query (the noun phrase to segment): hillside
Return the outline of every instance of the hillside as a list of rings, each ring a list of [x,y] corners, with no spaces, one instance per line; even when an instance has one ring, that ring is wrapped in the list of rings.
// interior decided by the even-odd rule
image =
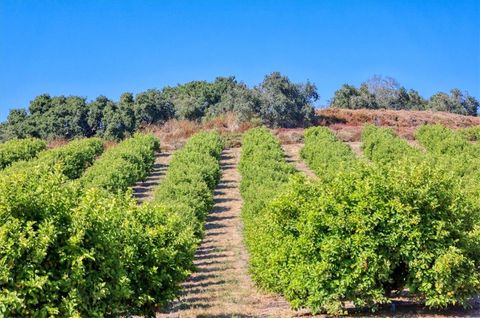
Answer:
[[[362,126],[368,123],[392,128],[402,137],[408,139],[413,139],[413,134],[418,127],[425,124],[441,124],[453,129],[462,128],[480,125],[480,117],[459,115],[446,112],[420,111],[394,110],[372,110],[362,109],[356,110],[329,108],[327,109],[316,110],[316,114],[320,117],[319,121],[319,125],[329,126],[332,130],[336,131],[338,137],[345,141],[359,141]]]

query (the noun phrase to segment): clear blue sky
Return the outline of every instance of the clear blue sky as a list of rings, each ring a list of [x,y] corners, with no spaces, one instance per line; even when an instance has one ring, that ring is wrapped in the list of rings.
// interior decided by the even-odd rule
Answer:
[[[343,83],[358,84],[375,74],[392,76],[408,88],[416,88],[425,98],[438,91],[447,91],[454,87],[466,90],[475,97],[480,98],[480,16],[479,1],[299,1],[230,1],[226,0],[156,1],[100,0],[54,1],[0,0],[0,120],[5,119],[10,108],[26,107],[33,98],[41,93],[79,95],[92,99],[101,94],[116,100],[122,92],[129,91],[136,93],[149,88],[158,88],[197,79],[213,80],[217,76],[233,75],[251,85],[258,84],[267,73],[278,70],[296,81],[312,80],[317,86],[321,97],[320,104],[324,104]]]

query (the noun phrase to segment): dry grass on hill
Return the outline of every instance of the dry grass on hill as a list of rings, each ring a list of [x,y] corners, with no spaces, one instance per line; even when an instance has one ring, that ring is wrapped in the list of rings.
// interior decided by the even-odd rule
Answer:
[[[240,146],[241,134],[255,125],[247,122],[240,122],[236,114],[232,113],[228,113],[223,115],[201,123],[193,121],[172,119],[161,125],[152,125],[144,128],[143,131],[152,133],[161,140],[161,145],[163,149],[173,150],[179,148],[185,143],[188,138],[197,132],[207,130],[216,130],[224,137],[229,147]]]
[[[351,142],[360,140],[361,132],[363,126],[369,123],[383,126],[392,127],[401,137],[412,140],[416,129],[420,126],[426,124],[441,124],[451,128],[461,128],[480,125],[480,117],[465,116],[444,112],[423,111],[389,110],[372,110],[362,109],[358,110],[338,109],[325,109],[317,110],[317,113],[320,117],[319,125],[329,126],[332,130],[336,132],[338,138],[345,141]]]

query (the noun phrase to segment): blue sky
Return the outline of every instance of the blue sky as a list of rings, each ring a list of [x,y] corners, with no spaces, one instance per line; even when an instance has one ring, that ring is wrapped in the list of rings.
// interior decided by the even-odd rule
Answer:
[[[217,76],[233,75],[250,85],[258,84],[268,72],[280,71],[295,81],[310,80],[316,84],[321,97],[319,104],[324,104],[343,83],[359,84],[374,74],[392,76],[408,88],[416,88],[424,97],[456,87],[480,98],[480,1],[299,1],[233,1],[225,0],[157,1],[101,0],[53,1],[0,0],[0,120],[5,120],[10,108],[27,107],[30,100],[41,93],[79,95],[92,99],[101,94],[116,100],[125,91],[137,92],[198,79],[212,80]]]

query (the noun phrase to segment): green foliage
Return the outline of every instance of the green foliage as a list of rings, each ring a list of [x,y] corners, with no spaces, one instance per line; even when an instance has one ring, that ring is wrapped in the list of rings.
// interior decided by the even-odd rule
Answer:
[[[134,107],[136,126],[139,127],[143,125],[147,125],[155,123],[162,123],[174,117],[175,111],[171,103],[161,91],[154,89],[150,89],[146,91],[138,94],[135,98]]]
[[[460,131],[462,135],[464,135],[467,140],[472,141],[480,141],[480,126],[474,126],[466,128],[465,128],[461,130]]]
[[[1,173],[10,174],[18,171],[30,169],[43,165],[48,167],[59,166],[63,174],[67,176],[70,179],[77,179],[84,172],[86,168],[90,166],[99,154],[100,155],[103,151],[103,144],[101,140],[97,138],[90,138],[86,139],[82,139],[74,140],[63,146],[45,151],[44,151],[39,154],[37,159],[28,161],[18,161],[7,168]]]
[[[285,163],[278,143],[267,130],[251,130],[244,138],[240,168],[242,175],[243,216],[245,221],[246,242],[250,253],[250,264],[254,279],[260,287],[283,294],[294,308],[307,307],[314,312],[343,313],[345,302],[353,302],[356,307],[369,307],[388,302],[391,291],[407,288],[414,294],[424,299],[429,307],[444,307],[451,304],[467,304],[468,299],[476,294],[480,287],[480,241],[478,237],[480,225],[480,208],[458,177],[443,165],[435,165],[433,161],[395,136],[391,131],[367,126],[364,136],[368,141],[366,157],[374,158],[374,163],[356,160],[351,151],[338,141],[328,129],[317,127],[305,131],[305,149],[301,150],[308,163],[312,163],[320,177],[318,181],[307,181],[303,176],[295,176],[288,182],[293,173],[283,170],[279,179],[277,173]],[[395,145],[405,152],[400,154]]]
[[[462,134],[456,133],[441,125],[424,125],[417,130],[415,136],[418,141],[430,152],[438,154],[451,154],[449,155],[459,154],[472,149],[471,145]]]
[[[313,312],[326,311],[331,314],[342,313],[344,301],[352,301],[357,307],[370,307],[376,304],[389,302],[388,296],[391,291],[409,288],[410,292],[425,298],[427,307],[444,307],[451,304],[466,304],[469,297],[474,296],[480,288],[480,259],[478,233],[478,218],[480,210],[467,200],[456,179],[441,169],[432,167],[427,160],[413,166],[408,159],[402,158],[387,170],[369,165],[359,165],[357,169],[338,172],[337,176],[328,182],[321,181],[312,183],[296,180],[260,214],[257,232],[266,234],[257,238],[259,254],[264,256],[255,264],[261,271],[263,285],[283,293],[294,307],[309,307]]]
[[[360,109],[364,108],[369,109],[392,109],[423,110],[426,108],[427,102],[421,97],[417,91],[411,89],[407,91],[404,87],[400,86],[396,80],[390,77],[374,76],[362,84],[358,89],[352,85],[344,84],[340,89],[335,92],[334,98],[330,101],[330,106],[336,108]]]
[[[217,77],[213,83],[212,82],[214,96],[216,96],[215,103],[206,109],[205,116],[208,118],[219,116],[228,112],[233,112],[237,114],[240,121],[248,121],[259,116],[260,101],[257,92],[248,88],[245,83],[239,82],[233,77]]]
[[[43,165],[38,165],[28,171],[18,170],[12,175],[0,175],[0,285],[0,316],[19,317],[91,317],[118,316],[128,314],[143,314],[153,317],[155,313],[155,305],[165,305],[167,301],[172,299],[179,281],[185,279],[192,266],[192,260],[198,239],[193,236],[194,230],[190,221],[191,215],[184,214],[173,206],[165,206],[161,204],[138,206],[130,193],[114,195],[102,190],[93,188],[83,193],[76,183],[70,182],[61,172]]]
[[[445,93],[441,92],[437,93],[431,97],[428,103],[428,108],[432,110],[450,112],[464,115],[477,116],[478,108],[480,103],[472,96],[468,95],[468,93],[461,92],[459,89],[452,89],[449,95]]]
[[[282,292],[274,287],[276,268],[269,268],[264,266],[269,254],[276,252],[275,247],[270,245],[272,249],[266,252],[269,233],[264,232],[264,227],[261,222],[265,206],[277,195],[283,191],[288,181],[295,173],[293,166],[285,162],[284,155],[278,140],[265,128],[254,128],[245,133],[242,143],[242,149],[239,167],[242,177],[240,188],[244,203],[242,209],[242,215],[244,222],[244,233],[245,241],[249,251],[250,268],[254,279],[260,286]]]
[[[160,148],[159,141],[153,135],[137,134],[131,138],[125,140],[116,146],[107,150],[100,158],[96,160],[92,166],[86,170],[84,174],[80,179],[81,184],[86,188],[96,187],[105,189],[114,192],[119,190],[123,191],[138,181],[145,179],[153,165],[155,160],[155,154]]]
[[[199,121],[231,112],[235,113],[241,122],[260,118],[264,124],[277,127],[286,127],[309,126],[315,119],[313,104],[318,98],[316,87],[308,81],[304,84],[292,83],[287,77],[275,72],[265,77],[262,83],[255,88],[249,88],[245,83],[238,81],[233,77],[217,77],[214,82],[200,81],[192,81],[187,83],[161,89],[151,89],[141,92],[134,97],[130,92],[122,94],[119,101],[115,102],[102,95],[87,104],[86,98],[75,96],[51,96],[47,94],[40,95],[31,102],[28,109],[15,109],[10,112],[6,122],[0,125],[0,140],[7,140],[16,138],[35,137],[47,139],[86,137],[96,136],[111,140],[118,140],[132,135],[137,129],[154,124],[162,124],[166,121],[173,118]]]
[[[402,139],[398,138],[392,130],[388,128],[382,128],[371,125],[367,125],[362,132],[362,149],[365,156],[372,161],[379,163],[388,163],[405,157],[414,158],[420,156],[421,152],[408,144],[408,142]]]
[[[412,89],[408,90],[402,86],[394,79],[390,77],[373,76],[372,78],[361,84],[358,89],[351,85],[345,84],[335,92],[334,96],[330,102],[330,107],[338,108],[357,109],[383,109],[428,110],[449,112],[464,115],[477,116],[479,102],[472,96],[455,88],[451,90],[450,95],[443,92],[439,92],[435,94],[428,100],[424,99],[417,91]]]
[[[294,84],[286,76],[282,76],[279,72],[273,72],[265,77],[263,82],[256,88],[260,95],[260,115],[266,124],[275,127],[285,127],[289,128],[296,127],[305,127],[310,125],[314,122],[315,116],[313,103],[318,100],[319,96],[315,85],[308,82],[305,84]]]
[[[301,150],[301,157],[307,162],[309,166],[317,175],[325,180],[328,180],[341,170],[353,168],[356,162],[354,154],[348,145],[338,140],[332,132],[327,127],[312,127],[304,131],[304,146]]]
[[[33,131],[29,134],[33,136],[45,139],[64,138],[69,139],[79,137],[90,136],[90,131],[87,120],[88,110],[85,98],[76,96],[59,96],[51,97],[47,94],[39,96],[32,101],[29,107],[30,115],[27,121]]]
[[[46,142],[38,139],[32,138],[28,138],[26,139],[11,140],[4,143],[0,145],[0,169],[2,169],[16,161],[25,160],[29,160],[36,157],[38,153],[46,148]]]
[[[200,132],[191,137],[182,149],[176,152],[170,162],[169,168],[166,175],[154,196],[154,201],[164,204],[178,206],[186,211],[182,212],[194,216],[191,220],[195,226],[197,235],[202,233],[203,223],[208,213],[213,208],[213,191],[220,178],[221,174],[219,163],[220,156],[223,146],[220,136],[216,133],[212,132]]]
[[[128,191],[115,194],[99,187],[117,191],[119,184],[103,183],[102,172],[108,177],[113,177],[109,170],[126,177],[127,170],[134,170],[140,174],[152,164],[159,143],[152,135],[137,135],[108,150],[83,177],[89,182],[89,187],[80,187],[81,182],[71,182],[63,172],[62,165],[53,166],[51,162],[41,160],[27,169],[12,169],[9,174],[0,175],[0,291],[0,316],[19,317],[100,317],[138,314],[155,317],[156,306],[164,306],[175,297],[181,281],[185,279],[193,268],[193,259],[207,210],[213,205],[213,190],[220,176],[219,159],[223,146],[217,133],[199,133],[191,138],[184,147],[175,154],[165,180],[156,194],[156,201],[139,206]],[[75,146],[80,147],[82,141],[78,141]]]
[[[436,165],[441,165],[447,170],[456,175],[461,180],[463,188],[470,191],[469,197],[480,206],[480,189],[478,186],[478,180],[480,180],[480,148],[478,143],[474,144],[469,142],[461,131],[454,131],[440,125],[425,125],[416,131],[416,138],[427,150],[434,160]]]
[[[361,85],[359,89],[358,89],[351,85],[345,84],[333,94],[334,96],[330,103],[330,107],[335,108],[358,109],[377,109],[378,107],[375,100],[375,96],[369,92],[368,87],[364,84]]]

